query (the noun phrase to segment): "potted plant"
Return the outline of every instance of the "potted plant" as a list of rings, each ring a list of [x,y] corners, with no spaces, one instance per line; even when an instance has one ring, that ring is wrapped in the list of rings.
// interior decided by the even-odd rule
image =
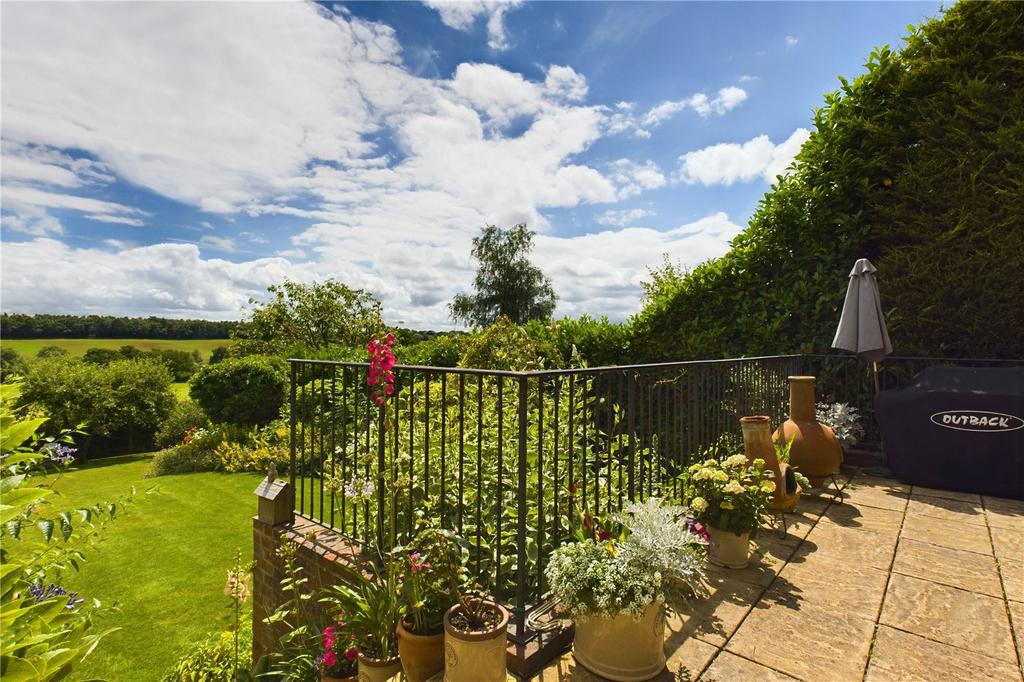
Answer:
[[[348,624],[354,634],[358,653],[359,682],[384,682],[400,672],[402,668],[398,653],[396,629],[400,618],[399,586],[400,562],[391,557],[384,561],[384,568],[371,567],[365,572],[353,572],[353,584],[340,584],[333,586],[329,601],[347,615]]]
[[[744,568],[749,561],[749,543],[752,534],[762,523],[776,485],[761,458],[755,458],[751,463],[745,454],[735,454],[720,461],[712,458],[689,468],[685,492],[695,519],[706,526],[712,539],[708,547],[708,558],[714,564],[730,568]]]
[[[423,682],[444,669],[444,615],[452,603],[450,587],[452,576],[457,575],[461,566],[461,557],[455,544],[446,532],[429,527],[419,533],[405,553],[405,576],[402,594],[404,615],[397,625],[398,647],[404,671],[409,682]]]
[[[317,666],[320,670],[320,677],[323,682],[357,682],[358,650],[354,633],[349,629],[343,618],[345,613],[341,613],[335,624],[325,627],[321,634],[323,651],[317,659]]]
[[[614,527],[599,528],[586,516],[580,541],[560,547],[553,552],[545,573],[553,594],[576,623],[574,656],[581,666],[605,678],[618,681],[647,680],[659,674],[665,666],[664,637],[666,607],[678,611],[699,591],[705,554],[704,541],[686,518],[684,508],[662,504],[658,498],[649,498],[645,503],[628,503],[623,512],[613,517]]]
[[[464,561],[468,554],[468,548],[464,539],[449,531],[435,531],[447,538],[448,558],[446,575],[451,601],[455,603],[445,612],[443,620],[444,632],[445,682],[503,682],[507,679],[506,666],[507,632],[509,613],[504,607],[477,589],[467,588]]]
[[[853,447],[865,436],[865,431],[861,421],[861,415],[856,408],[842,402],[829,403],[821,402],[816,405],[816,418],[818,422],[831,428],[844,454],[844,462],[853,449]]]

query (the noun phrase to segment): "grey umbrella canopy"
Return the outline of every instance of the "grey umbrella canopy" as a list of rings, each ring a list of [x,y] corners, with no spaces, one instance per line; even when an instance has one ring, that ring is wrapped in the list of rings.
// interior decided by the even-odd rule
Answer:
[[[869,363],[881,360],[893,352],[880,302],[879,291],[875,275],[876,269],[867,258],[857,260],[849,276],[849,284],[841,316],[832,347],[854,353],[862,360]]]

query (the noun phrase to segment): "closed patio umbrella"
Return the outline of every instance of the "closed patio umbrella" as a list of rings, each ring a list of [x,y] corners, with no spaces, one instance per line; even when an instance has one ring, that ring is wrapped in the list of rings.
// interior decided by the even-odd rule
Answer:
[[[849,276],[849,283],[840,320],[832,347],[854,353],[865,362],[874,364],[893,352],[880,302],[879,291],[875,275],[876,269],[867,258],[857,260]],[[877,367],[875,369],[875,387],[878,392]]]

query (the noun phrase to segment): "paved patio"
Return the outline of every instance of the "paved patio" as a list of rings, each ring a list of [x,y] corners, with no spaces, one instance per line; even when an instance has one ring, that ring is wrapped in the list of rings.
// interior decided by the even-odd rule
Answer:
[[[696,604],[691,616],[669,620],[668,669],[658,680],[824,680],[835,681],[856,680],[1021,680],[1024,651],[1024,502],[923,488],[850,472],[844,476],[843,504],[832,504],[828,499],[804,497],[784,539],[766,531],[759,536],[751,567],[736,571],[710,567],[710,598]],[[587,682],[600,679],[575,665],[570,653],[535,678],[544,682]]]

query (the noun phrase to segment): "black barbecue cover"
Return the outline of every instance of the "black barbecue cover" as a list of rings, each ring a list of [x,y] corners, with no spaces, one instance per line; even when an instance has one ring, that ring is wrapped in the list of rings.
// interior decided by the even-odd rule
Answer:
[[[930,367],[921,372],[908,384],[898,389],[879,393],[875,398],[875,409],[889,468],[903,481],[918,485],[1024,499],[1024,367],[998,368]]]

